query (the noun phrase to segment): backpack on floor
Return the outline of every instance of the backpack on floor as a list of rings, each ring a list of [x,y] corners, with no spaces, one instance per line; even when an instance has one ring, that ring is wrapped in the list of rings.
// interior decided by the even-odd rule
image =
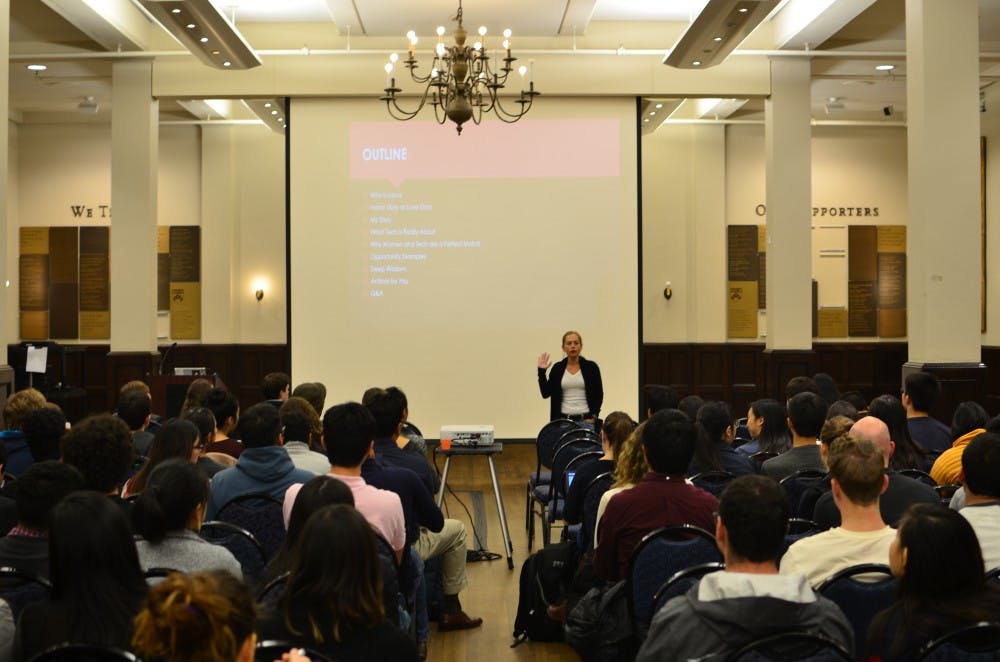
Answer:
[[[529,639],[535,641],[562,641],[563,635],[563,624],[548,617],[547,607],[560,602],[564,595],[565,589],[572,577],[577,565],[578,552],[575,541],[566,541],[545,547],[528,557],[522,566],[520,577],[519,599],[513,634],[515,640],[511,648]]]

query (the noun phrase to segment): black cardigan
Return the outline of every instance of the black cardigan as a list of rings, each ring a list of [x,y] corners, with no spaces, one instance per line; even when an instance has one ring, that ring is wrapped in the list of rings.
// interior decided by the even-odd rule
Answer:
[[[568,359],[564,359],[552,365],[547,378],[545,369],[538,367],[538,379],[540,391],[543,398],[550,398],[550,420],[555,420],[563,417],[561,410],[562,396],[561,382],[567,366]],[[581,356],[579,360],[581,371],[585,384],[585,391],[589,412],[588,418],[598,418],[604,395],[600,371],[597,363],[586,359]]]

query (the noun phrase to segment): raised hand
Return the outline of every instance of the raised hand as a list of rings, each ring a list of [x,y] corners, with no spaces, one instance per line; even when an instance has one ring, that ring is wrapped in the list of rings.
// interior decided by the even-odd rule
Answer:
[[[538,361],[537,365],[539,369],[548,369],[551,365],[550,355],[547,353],[543,353],[538,357]]]

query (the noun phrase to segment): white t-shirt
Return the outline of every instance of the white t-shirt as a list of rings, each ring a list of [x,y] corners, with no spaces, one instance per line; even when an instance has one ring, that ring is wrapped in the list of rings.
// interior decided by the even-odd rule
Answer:
[[[561,383],[562,393],[561,413],[569,415],[589,413],[589,408],[586,397],[585,384],[581,370],[574,375],[565,370]]]
[[[781,559],[779,570],[781,574],[804,574],[814,588],[823,581],[841,570],[856,565],[870,563],[889,564],[889,548],[896,534],[895,529],[887,526],[883,529],[863,532],[848,531],[839,527],[799,540],[792,545]]]
[[[967,505],[959,511],[971,524],[980,543],[986,572],[1000,566],[1000,502]]]

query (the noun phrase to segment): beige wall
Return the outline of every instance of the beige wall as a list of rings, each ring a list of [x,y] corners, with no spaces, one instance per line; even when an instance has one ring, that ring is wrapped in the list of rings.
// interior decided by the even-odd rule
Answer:
[[[983,345],[992,346],[1000,345],[1000,280],[996,277],[1000,270],[1000,86],[993,85],[985,89],[987,113],[981,114],[982,135],[986,137],[986,163],[987,251],[986,262],[988,271],[987,288],[987,329],[983,336]]]

